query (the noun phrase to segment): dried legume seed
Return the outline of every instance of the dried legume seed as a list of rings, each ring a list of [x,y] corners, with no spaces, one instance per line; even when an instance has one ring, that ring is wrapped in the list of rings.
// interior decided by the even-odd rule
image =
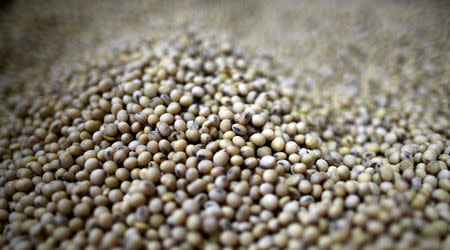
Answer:
[[[10,248],[93,248],[172,248],[176,249],[287,248],[295,249],[352,248],[393,248],[395,243],[401,248],[445,248],[449,213],[449,155],[447,99],[437,79],[424,88],[413,85],[439,74],[440,61],[425,59],[433,45],[427,45],[420,57],[403,55],[410,45],[402,41],[402,49],[395,53],[384,53],[390,60],[388,76],[378,74],[387,70],[372,62],[378,60],[370,48],[357,44],[358,57],[369,57],[367,70],[359,72],[356,80],[353,72],[358,66],[343,74],[336,72],[348,60],[345,49],[339,53],[342,63],[318,66],[297,64],[294,72],[285,69],[269,56],[250,56],[228,44],[190,32],[168,39],[144,41],[136,46],[125,46],[107,56],[92,57],[89,63],[81,64],[53,81],[63,84],[68,91],[37,94],[30,92],[30,98],[7,97],[2,109],[0,136],[0,217],[3,233],[0,237],[0,245]],[[378,86],[369,94],[354,89],[365,90],[367,81]],[[395,82],[396,74],[408,78],[400,89]],[[411,70],[414,64],[424,64],[418,75]],[[320,43],[312,55],[322,50]],[[378,79],[388,79],[385,85]]]

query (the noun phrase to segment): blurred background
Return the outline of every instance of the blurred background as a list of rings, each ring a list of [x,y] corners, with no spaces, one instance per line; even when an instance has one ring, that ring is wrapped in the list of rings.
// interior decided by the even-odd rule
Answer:
[[[30,79],[36,80],[34,86],[42,84],[48,76],[67,66],[79,61],[86,55],[143,38],[163,38],[168,34],[193,26],[202,32],[217,36],[227,36],[234,44],[251,52],[256,50],[274,55],[276,59],[293,69],[293,74],[302,75],[303,79],[319,74],[340,79],[346,74],[356,79],[374,71],[379,78],[402,77],[398,70],[404,71],[405,75],[412,74],[427,74],[427,79],[441,81],[446,84],[449,78],[449,17],[450,1],[236,1],[108,1],[86,0],[64,1],[11,0],[0,2],[0,82],[4,93],[21,91],[29,85]]]

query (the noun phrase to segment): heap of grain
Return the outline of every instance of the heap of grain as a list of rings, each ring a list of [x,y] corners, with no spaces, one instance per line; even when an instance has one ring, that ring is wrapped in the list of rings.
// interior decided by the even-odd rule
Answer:
[[[339,100],[326,99],[330,90],[324,89],[323,100],[312,99],[307,87],[299,89],[296,82],[278,75],[280,71],[270,58],[262,56],[248,57],[228,44],[185,34],[169,41],[147,42],[94,59],[69,71],[58,79],[58,88],[43,95],[31,92],[29,97],[8,104],[15,110],[2,123],[0,145],[0,216],[1,226],[0,245],[7,249],[50,249],[56,247],[71,249],[90,249],[124,247],[128,249],[187,249],[202,248],[209,249],[330,248],[388,247],[409,248],[418,245],[430,248],[450,248],[449,224],[450,158],[450,144],[443,131],[449,127],[448,120],[417,122],[418,116],[415,112],[396,113],[395,105],[377,104],[348,106],[356,94],[350,91]]]

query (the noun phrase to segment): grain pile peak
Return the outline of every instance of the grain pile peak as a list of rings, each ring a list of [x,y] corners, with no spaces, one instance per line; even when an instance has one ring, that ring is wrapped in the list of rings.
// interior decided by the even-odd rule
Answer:
[[[366,104],[357,99],[357,91],[343,91],[342,99],[333,99],[329,91],[319,92],[279,73],[284,71],[270,57],[246,54],[227,43],[188,32],[167,40],[145,41],[90,60],[53,79],[57,84],[54,89],[40,94],[29,92],[30,97],[10,105],[13,111],[2,120],[0,144],[0,213],[1,227],[0,244],[7,249],[49,249],[57,247],[72,249],[122,248],[131,249],[211,249],[330,248],[389,247],[409,248],[418,245],[429,248],[449,247],[450,144],[446,132],[449,127],[448,119],[420,119],[413,110],[406,112],[380,97]]]

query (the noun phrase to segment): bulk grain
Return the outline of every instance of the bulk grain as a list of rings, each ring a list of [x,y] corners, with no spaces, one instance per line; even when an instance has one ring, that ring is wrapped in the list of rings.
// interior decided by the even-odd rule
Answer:
[[[93,59],[82,66],[69,69],[67,76],[61,78],[68,90],[58,96],[46,95],[20,101],[8,119],[15,127],[1,127],[0,150],[1,161],[0,172],[0,245],[7,249],[47,249],[57,247],[72,249],[118,248],[137,249],[213,249],[238,247],[253,249],[290,248],[360,248],[364,247],[411,248],[418,246],[444,249],[449,247],[449,160],[448,119],[435,119],[439,113],[429,113],[423,120],[416,109],[431,112],[426,103],[407,96],[400,102],[379,97],[364,101],[357,92],[348,92],[342,98],[332,99],[329,90],[325,89],[315,97],[307,94],[315,90],[311,85],[291,84],[291,80],[282,74],[282,67],[269,57],[242,53],[228,43],[188,32],[167,40],[148,42],[113,53],[109,57]]]

